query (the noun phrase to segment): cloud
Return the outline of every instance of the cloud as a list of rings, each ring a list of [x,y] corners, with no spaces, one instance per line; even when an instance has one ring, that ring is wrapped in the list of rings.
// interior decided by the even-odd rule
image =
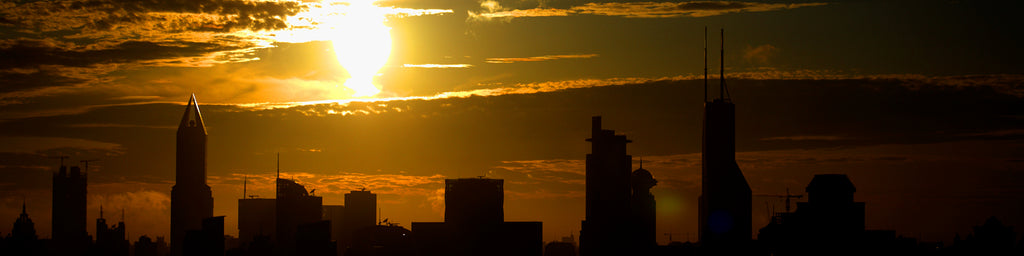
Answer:
[[[470,64],[403,64],[403,66],[401,67],[408,68],[423,68],[438,69],[457,68],[468,68],[474,66]]]
[[[780,50],[776,47],[769,44],[752,47],[748,46],[744,49],[743,56],[744,60],[750,63],[765,65],[770,63],[770,60],[776,56]]]
[[[69,148],[71,149],[107,151],[107,152],[120,154],[123,150],[122,146],[119,144],[89,140],[74,138],[48,137],[0,137],[4,142],[0,147],[0,152],[17,153],[37,153],[49,150]]]
[[[598,56],[598,54],[568,54],[566,55],[548,55],[532,57],[519,57],[497,58],[486,58],[485,61],[486,63],[499,64],[521,62],[534,62],[554,60],[563,59],[580,59],[593,58]]]
[[[842,140],[847,139],[841,136],[818,135],[802,135],[798,136],[791,136],[771,137],[759,139],[766,141],[833,141]]]
[[[481,2],[481,11],[477,12],[469,11],[470,20],[489,20],[496,19],[507,21],[512,18],[584,15],[613,16],[631,18],[665,18],[688,17],[704,17],[722,15],[732,13],[778,11],[806,7],[827,5],[824,3],[769,3],[747,2],[712,1],[668,2],[624,2],[586,3],[582,5],[569,7],[568,9],[546,8],[542,7],[522,10],[518,9],[510,10],[502,7],[497,2],[488,0]]]

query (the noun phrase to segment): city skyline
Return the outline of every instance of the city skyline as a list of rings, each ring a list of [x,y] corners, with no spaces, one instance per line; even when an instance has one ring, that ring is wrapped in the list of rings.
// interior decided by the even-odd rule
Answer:
[[[657,242],[696,241],[700,184],[702,78],[700,53],[703,27],[728,29],[724,61],[713,53],[709,59],[711,88],[717,88],[718,72],[727,75],[730,97],[736,101],[736,161],[754,194],[801,193],[815,174],[843,173],[857,186],[856,201],[866,203],[866,228],[891,230],[927,241],[949,241],[994,215],[1009,226],[1024,227],[1022,136],[1024,124],[1020,40],[1004,11],[1020,4],[954,3],[746,2],[721,3],[673,2],[660,13],[638,13],[640,3],[543,1],[378,1],[390,33],[391,54],[377,74],[370,74],[377,92],[345,82],[358,80],[352,65],[335,56],[345,47],[337,38],[301,37],[310,24],[300,24],[299,17],[335,17],[359,6],[277,1],[206,12],[187,6],[113,6],[145,15],[132,20],[82,21],[100,11],[89,6],[33,17],[32,11],[49,5],[4,2],[0,68],[0,138],[0,234],[8,234],[25,201],[40,237],[51,237],[51,183],[61,155],[69,155],[68,166],[88,164],[87,230],[93,231],[100,204],[110,211],[125,209],[129,241],[141,235],[170,237],[171,188],[174,184],[174,133],[191,93],[203,104],[203,121],[209,133],[207,175],[214,202],[213,216],[224,216],[224,233],[237,235],[237,203],[247,179],[246,194],[274,198],[275,154],[281,153],[281,176],[313,189],[326,205],[342,205],[345,193],[365,189],[377,193],[381,216],[410,229],[411,223],[443,221],[444,180],[482,176],[505,180],[505,221],[543,221],[544,242],[579,233],[584,215],[584,175],[591,116],[598,116],[630,141],[631,171],[643,166],[659,183],[650,190],[657,202]],[[784,207],[781,198],[753,198],[751,237]],[[145,25],[147,19],[179,17],[193,15],[212,23],[165,31]],[[261,17],[260,21],[218,20],[234,11]],[[924,17],[941,14],[948,18],[930,25]],[[849,24],[844,17],[863,17],[861,24]],[[898,21],[891,27],[881,26],[887,18]]]

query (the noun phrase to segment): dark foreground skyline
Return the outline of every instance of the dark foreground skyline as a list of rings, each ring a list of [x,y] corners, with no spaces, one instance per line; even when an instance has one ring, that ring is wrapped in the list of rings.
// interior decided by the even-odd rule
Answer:
[[[1024,227],[1022,136],[1024,131],[1020,29],[1012,20],[1021,3],[908,1],[770,2],[464,1],[407,0],[343,3],[313,1],[138,3],[72,1],[66,5],[56,1],[0,2],[0,190],[0,234],[9,234],[25,203],[41,237],[52,238],[51,223],[52,182],[62,154],[66,165],[88,166],[87,229],[93,232],[101,204],[108,213],[124,211],[128,236],[170,237],[172,187],[175,183],[174,136],[188,94],[197,93],[209,131],[207,182],[213,196],[213,216],[225,216],[225,233],[237,236],[237,199],[241,198],[245,176],[248,194],[274,198],[276,152],[281,154],[281,175],[313,189],[326,205],[342,205],[345,193],[364,188],[377,194],[383,217],[407,227],[413,222],[442,222],[444,179],[482,176],[505,180],[505,221],[543,221],[545,242],[579,232],[585,215],[585,159],[591,116],[604,116],[605,125],[630,138],[631,171],[642,165],[659,182],[650,191],[657,200],[657,242],[697,240],[699,216],[702,88],[701,51],[703,26],[728,28],[725,60],[731,97],[736,103],[736,162],[754,194],[801,193],[816,174],[844,173],[856,186],[855,202],[865,202],[865,228],[891,230],[927,241],[950,241],[993,216],[1011,226]],[[779,197],[753,197],[751,237],[785,206]],[[353,57],[349,37],[392,47],[389,57]],[[382,64],[377,74],[362,73],[380,93],[367,95],[371,88],[346,85],[363,64]],[[353,23],[336,18],[364,10],[388,19]],[[719,58],[710,57],[711,88],[716,86]],[[364,31],[378,37],[359,37]]]

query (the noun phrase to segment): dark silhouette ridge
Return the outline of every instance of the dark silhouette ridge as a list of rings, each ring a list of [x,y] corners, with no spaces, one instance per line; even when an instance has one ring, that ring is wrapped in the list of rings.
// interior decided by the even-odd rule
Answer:
[[[726,253],[749,249],[751,238],[751,190],[735,160],[735,106],[727,96],[723,69],[720,83],[721,97],[704,103],[702,150],[701,194],[698,201],[699,206],[699,240],[703,249],[709,252]]]
[[[213,201],[211,189],[206,183],[206,153],[207,135],[205,127],[194,93],[188,103],[177,130],[176,161],[176,174],[175,184],[172,188],[171,203],[171,256],[182,256],[183,243],[186,233],[190,230],[202,230],[203,220],[213,216]]]

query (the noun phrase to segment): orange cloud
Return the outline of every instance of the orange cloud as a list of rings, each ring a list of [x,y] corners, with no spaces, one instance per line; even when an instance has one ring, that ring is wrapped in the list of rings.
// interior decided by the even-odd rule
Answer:
[[[778,54],[779,50],[778,48],[769,44],[752,47],[748,46],[744,49],[743,58],[748,62],[758,64],[768,64],[773,57]]]
[[[485,61],[487,63],[495,63],[493,64],[502,63],[529,62],[533,62],[563,59],[575,59],[590,58],[597,57],[599,54],[571,54],[569,55],[548,55],[532,57],[523,57],[501,58],[486,58]]]
[[[778,3],[697,1],[685,2],[621,2],[599,3],[587,3],[583,5],[570,7],[569,9],[543,8],[538,8],[522,10],[507,10],[493,1],[485,1],[480,4],[485,9],[480,12],[469,12],[470,20],[489,20],[497,18],[503,21],[507,21],[512,18],[565,16],[574,15],[589,15],[612,16],[631,18],[664,18],[687,17],[703,17],[745,12],[761,12],[793,9],[803,7],[819,6],[826,5],[826,3],[794,3],[790,4]]]

